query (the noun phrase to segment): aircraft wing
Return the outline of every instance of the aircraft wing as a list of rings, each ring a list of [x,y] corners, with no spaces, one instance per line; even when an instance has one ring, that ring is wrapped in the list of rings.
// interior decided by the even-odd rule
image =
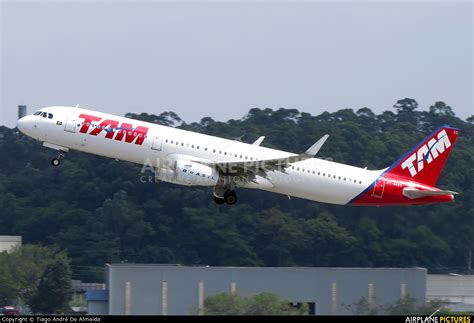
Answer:
[[[297,162],[312,158],[317,154],[329,136],[327,134],[322,137],[314,144],[303,153],[280,158],[269,159],[249,161],[234,161],[212,162],[200,160],[196,160],[194,161],[217,169],[221,173],[225,175],[233,175],[243,177],[251,180],[256,174],[265,177],[265,173],[268,171],[277,170],[284,172],[286,167],[295,162]]]

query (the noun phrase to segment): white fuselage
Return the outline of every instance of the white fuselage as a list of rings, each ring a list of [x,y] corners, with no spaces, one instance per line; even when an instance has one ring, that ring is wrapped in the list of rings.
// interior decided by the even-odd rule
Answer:
[[[26,121],[18,124],[20,130],[30,136],[45,143],[51,148],[76,150],[107,157],[155,167],[168,167],[166,161],[181,159],[200,159],[215,162],[263,160],[288,157],[296,154],[236,141],[154,124],[80,108],[64,107],[51,107],[40,110],[52,114],[52,118],[32,115],[25,117]],[[292,163],[284,172],[276,170],[267,173],[266,179],[261,178],[257,183],[242,183],[241,187],[257,188],[273,192],[316,201],[337,204],[347,204],[372,184],[384,170],[372,171],[316,158],[311,158],[306,160]],[[94,115],[98,120],[89,122],[79,115]],[[147,133],[141,138],[141,133],[134,130],[141,127],[148,128]],[[120,131],[129,133],[128,143],[124,132],[121,139],[116,136]],[[104,120],[113,120],[112,125],[108,125]],[[114,134],[110,131],[114,126],[117,130]],[[141,145],[136,143],[142,139]]]

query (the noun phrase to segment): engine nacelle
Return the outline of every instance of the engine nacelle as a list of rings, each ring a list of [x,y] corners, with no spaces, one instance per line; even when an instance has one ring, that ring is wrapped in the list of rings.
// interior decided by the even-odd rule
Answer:
[[[217,183],[219,178],[219,174],[217,170],[211,167],[201,164],[184,160],[178,160],[176,163],[176,167],[177,181],[184,183],[188,185],[211,186],[215,186]]]
[[[171,170],[168,168],[160,168],[158,176],[159,179],[164,181],[182,185],[209,186],[214,186],[217,184],[219,177],[218,171],[211,167],[198,163],[185,160],[176,160]]]

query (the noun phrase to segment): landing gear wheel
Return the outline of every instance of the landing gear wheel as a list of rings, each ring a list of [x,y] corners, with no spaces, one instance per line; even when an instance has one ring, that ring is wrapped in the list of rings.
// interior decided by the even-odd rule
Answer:
[[[225,192],[224,197],[225,202],[229,205],[234,205],[237,201],[237,197],[235,192],[231,190],[229,190]]]
[[[59,150],[58,153],[58,157],[51,160],[51,162],[52,166],[56,167],[60,165],[60,160],[65,156],[65,152],[63,150]]]
[[[214,202],[219,205],[220,205],[226,202],[225,201],[223,198],[219,198],[215,196],[213,196]]]

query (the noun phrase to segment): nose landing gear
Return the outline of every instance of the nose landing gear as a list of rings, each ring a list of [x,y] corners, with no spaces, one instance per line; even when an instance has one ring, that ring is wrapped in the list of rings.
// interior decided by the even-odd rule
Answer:
[[[57,158],[53,158],[51,161],[52,166],[56,167],[60,165],[60,161],[62,157],[63,159],[65,155],[65,152],[61,150],[58,151],[58,156]]]

